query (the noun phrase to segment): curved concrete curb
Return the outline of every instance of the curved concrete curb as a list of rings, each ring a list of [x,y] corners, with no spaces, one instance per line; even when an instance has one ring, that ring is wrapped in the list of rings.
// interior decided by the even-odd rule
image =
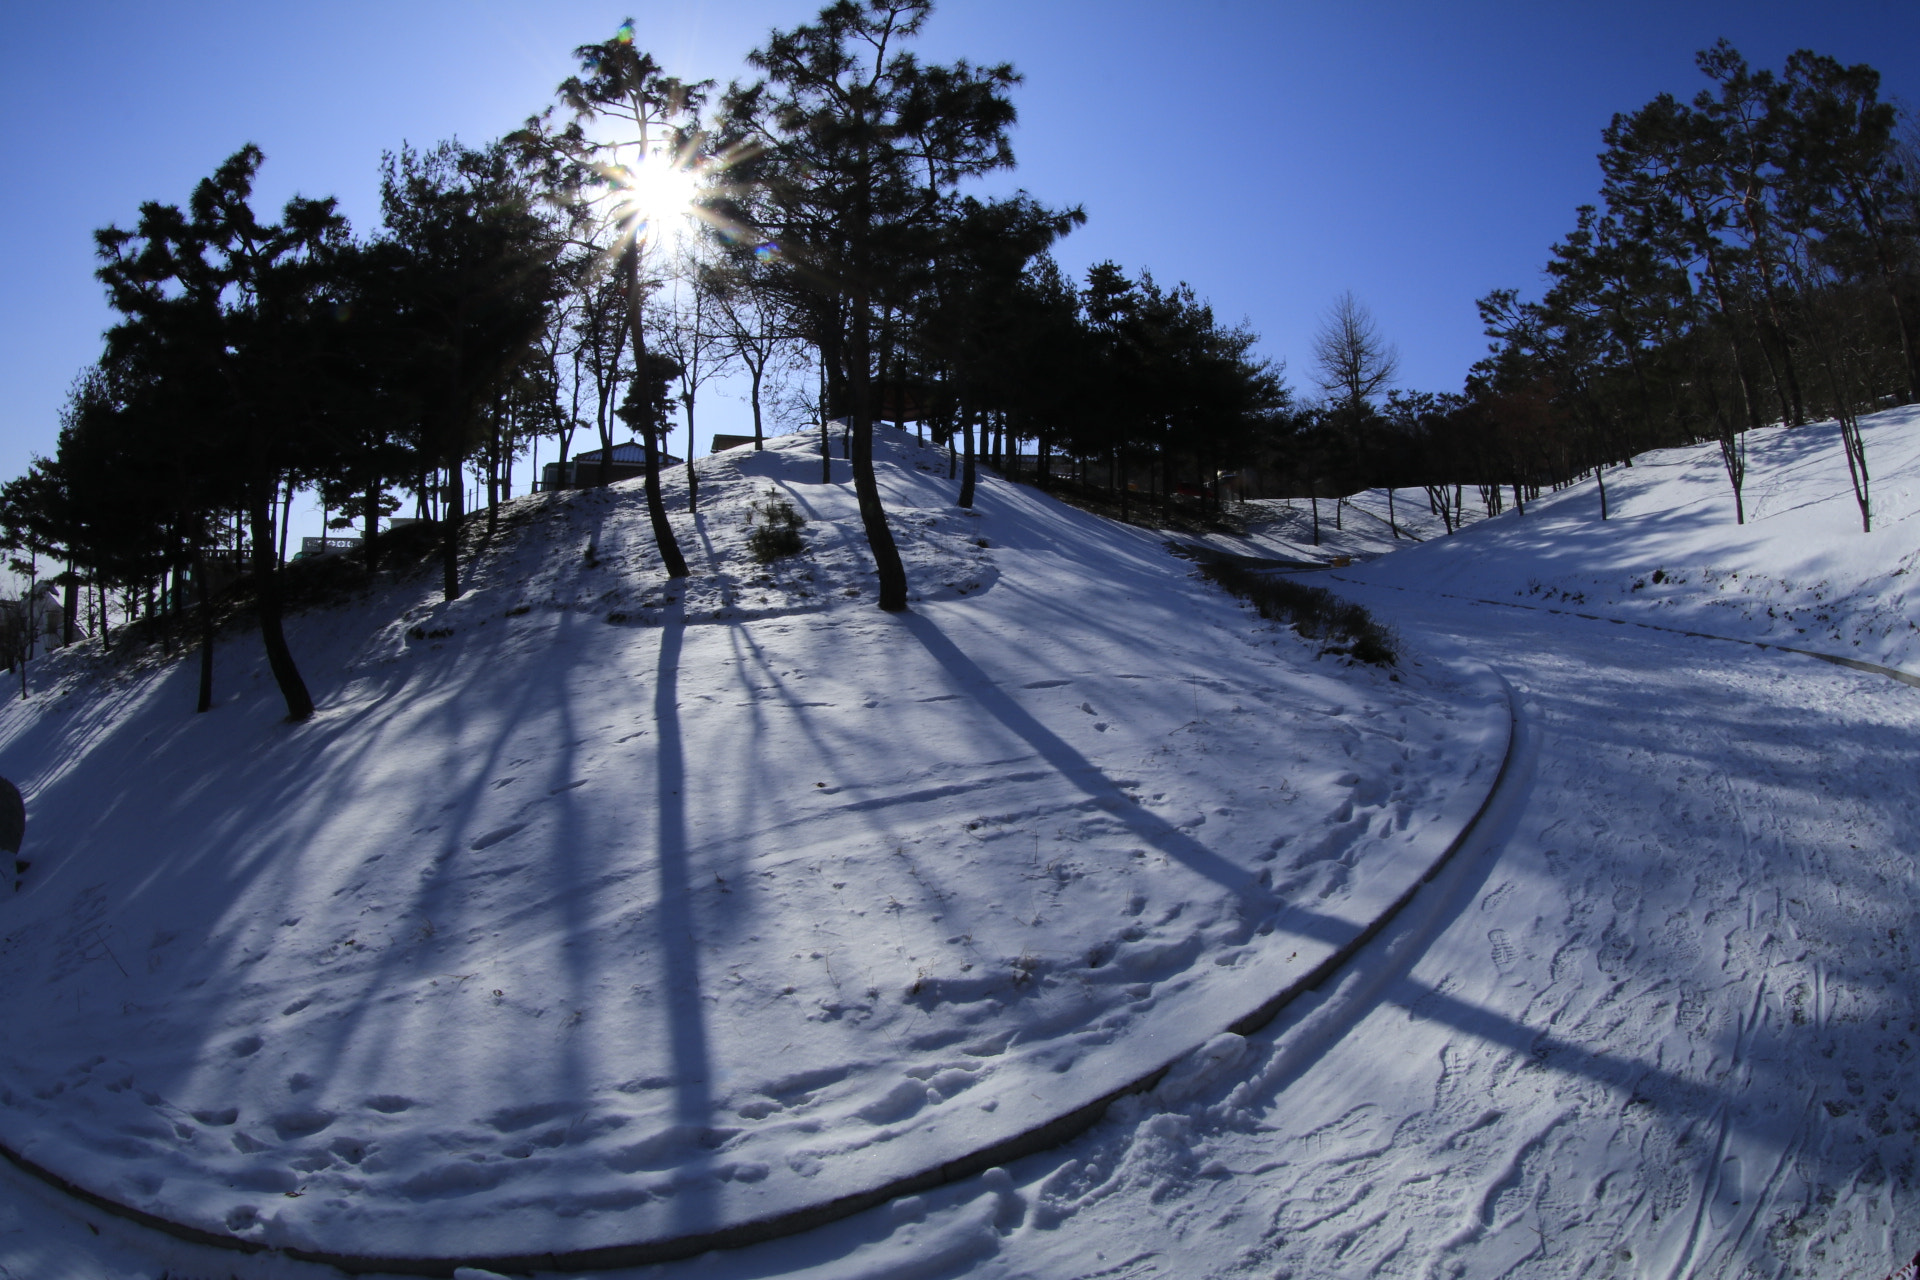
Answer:
[[[1786,652],[1817,659],[1828,663],[1879,675],[1920,689],[1920,675],[1863,660],[1771,642],[1724,636],[1628,619],[1615,618],[1572,610],[1435,591],[1422,593],[1466,602],[1538,612],[1653,630],[1693,638],[1700,638]],[[1380,588],[1409,592],[1421,589],[1378,583],[1366,583],[1330,574],[1334,580],[1366,588]]]
[[[190,1243],[250,1254],[272,1254],[350,1272],[450,1277],[462,1266],[506,1273],[587,1271],[636,1267],[689,1258],[712,1250],[738,1248],[804,1232],[905,1196],[930,1190],[1065,1143],[1096,1125],[1113,1101],[1152,1090],[1176,1064],[1222,1030],[1243,1035],[1259,1030],[1296,999],[1320,987],[1398,916],[1474,835],[1512,772],[1518,735],[1513,689],[1500,679],[1507,710],[1507,733],[1499,767],[1481,803],[1430,865],[1377,916],[1315,966],[1223,1028],[1210,1029],[1156,1067],[1092,1101],[1027,1130],[933,1166],[833,1200],[707,1232],[666,1239],[561,1252],[450,1258],[383,1256],[270,1245],[195,1228],[120,1203],[78,1185],[2,1144],[0,1156],[22,1171],[95,1208]]]

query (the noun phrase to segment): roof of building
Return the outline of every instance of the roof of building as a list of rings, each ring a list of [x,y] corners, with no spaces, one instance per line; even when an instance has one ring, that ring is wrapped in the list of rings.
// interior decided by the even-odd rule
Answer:
[[[613,446],[613,460],[615,464],[645,465],[647,449],[637,440]],[[576,454],[574,460],[580,464],[599,463],[602,459],[603,451],[598,448]],[[660,451],[661,465],[678,465],[682,460],[665,451]]]

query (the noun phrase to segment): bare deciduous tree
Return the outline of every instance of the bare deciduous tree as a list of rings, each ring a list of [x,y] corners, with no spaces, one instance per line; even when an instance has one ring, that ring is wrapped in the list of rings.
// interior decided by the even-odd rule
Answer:
[[[1357,419],[1373,398],[1391,385],[1397,372],[1398,352],[1380,336],[1370,312],[1348,291],[1336,300],[1311,343],[1317,381],[1335,408]]]

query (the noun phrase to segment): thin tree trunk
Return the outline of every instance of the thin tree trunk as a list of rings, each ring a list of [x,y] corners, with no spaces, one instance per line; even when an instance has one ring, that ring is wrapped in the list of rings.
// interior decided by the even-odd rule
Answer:
[[[499,498],[499,474],[500,440],[499,426],[497,420],[492,424],[489,444],[486,483],[487,511],[487,523],[486,540],[490,545],[497,531],[497,514]]]
[[[210,588],[204,548],[197,546],[193,572],[195,581],[201,633],[201,651],[199,669],[199,682],[196,714],[210,710],[213,704],[213,687],[215,632]]]
[[[823,348],[821,355],[819,394],[820,440],[820,454],[822,470],[821,484],[831,484],[831,459],[828,408],[828,380],[826,370],[826,354]]]
[[[751,364],[751,388],[750,399],[754,424],[754,447],[757,452],[764,449],[761,397],[761,388],[764,362]]]
[[[1737,525],[1744,525],[1743,483],[1745,463],[1744,452],[1738,433],[1721,407],[1710,376],[1704,382],[1716,430],[1716,437],[1735,500]]]
[[[280,570],[274,553],[272,512],[272,490],[270,485],[254,485],[249,514],[252,531],[256,608],[264,647],[271,671],[286,704],[289,720],[302,721],[312,716],[314,705],[289,649],[283,630]]]
[[[382,492],[381,485],[377,481],[369,483],[366,492],[366,508],[363,519],[363,551],[368,574],[374,573],[378,567],[378,523]]]
[[[441,540],[444,600],[451,601],[460,596],[460,585],[458,555],[461,526],[463,522],[465,491],[459,475],[460,464],[458,460],[447,470],[451,481],[446,488],[446,505],[443,515]]]
[[[689,573],[666,513],[661,495],[659,473],[659,452],[655,441],[662,433],[650,423],[644,439],[644,464],[646,500],[652,529],[670,579],[687,578]],[[629,240],[623,255],[628,287],[627,298],[635,370],[643,374],[647,367],[639,270],[639,250],[636,243]],[[607,453],[607,464],[611,465],[611,448]]]
[[[28,696],[27,669],[28,663],[33,655],[38,628],[35,616],[35,606],[37,595],[37,554],[30,557],[30,571],[29,586],[24,610],[26,631],[24,655],[20,665],[21,687],[21,697],[24,701]]]
[[[697,475],[695,464],[696,443],[695,432],[695,397],[693,391],[688,391],[683,399],[686,412],[689,444],[685,462],[687,477],[688,499],[688,510],[691,515],[698,512]]]
[[[852,354],[852,462],[857,501],[879,579],[879,609],[901,613],[908,608],[908,584],[906,574],[879,495],[873,464],[873,432],[869,338],[869,302],[863,291],[853,297]]]
[[[972,509],[976,485],[976,466],[974,444],[973,418],[971,412],[962,412],[961,419],[964,464],[958,506],[964,509]]]

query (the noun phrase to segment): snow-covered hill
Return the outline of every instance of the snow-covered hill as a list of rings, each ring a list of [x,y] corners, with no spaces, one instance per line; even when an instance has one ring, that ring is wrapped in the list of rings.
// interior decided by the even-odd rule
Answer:
[[[1316,541],[1312,509],[1306,499],[1260,499],[1234,503],[1229,516],[1242,532],[1169,532],[1166,536],[1183,543],[1203,545],[1228,555],[1275,562],[1301,570],[1367,561],[1444,534],[1444,522],[1430,510],[1425,490],[1375,488],[1334,499],[1321,499],[1318,537]],[[1477,522],[1480,512],[1470,509],[1463,513],[1467,523]]]
[[[957,511],[941,456],[883,432],[883,483],[917,596],[908,616],[878,613],[844,462],[825,486],[806,437],[702,460],[702,514],[673,517],[695,575],[682,587],[661,576],[637,484],[520,500],[458,601],[439,603],[431,575],[382,583],[354,604],[295,617],[291,643],[321,706],[312,722],[290,726],[250,635],[220,643],[217,709],[193,714],[193,662],[110,669],[82,646],[36,664],[34,697],[0,709],[0,767],[28,796],[30,870],[0,912],[0,1142],[88,1189],[193,1227],[268,1244],[395,1256],[519,1256],[699,1232],[858,1192],[1050,1120],[1173,1058],[1326,956],[1422,870],[1480,802],[1506,743],[1506,711],[1491,682],[1413,655],[1394,673],[1336,663],[1201,582],[1157,540],[988,478],[975,513]],[[746,553],[750,507],[772,495],[805,516],[806,554],[761,566]],[[684,513],[684,471],[667,496]]]
[[[1716,445],[1653,451],[1608,471],[1609,520],[1600,520],[1597,489],[1591,480],[1448,537],[1368,567],[1359,580],[1592,612],[1675,628],[1820,650],[1898,667],[1920,667],[1920,409],[1912,405],[1862,419],[1876,517],[1872,532],[1864,532],[1833,422],[1747,432],[1746,523],[1736,525],[1731,493]]]

